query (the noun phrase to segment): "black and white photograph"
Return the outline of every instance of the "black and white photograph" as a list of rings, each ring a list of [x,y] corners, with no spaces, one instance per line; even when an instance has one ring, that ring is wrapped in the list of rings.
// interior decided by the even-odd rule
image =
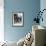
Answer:
[[[13,16],[13,26],[23,26],[23,17],[24,13],[22,12],[14,12],[12,18]]]

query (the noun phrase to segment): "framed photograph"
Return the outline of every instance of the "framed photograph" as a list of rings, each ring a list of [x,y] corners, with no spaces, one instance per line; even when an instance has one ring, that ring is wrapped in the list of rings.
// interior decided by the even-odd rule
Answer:
[[[12,14],[13,20],[12,19],[13,26],[23,26],[24,24],[24,13],[22,12],[13,12],[13,16]]]

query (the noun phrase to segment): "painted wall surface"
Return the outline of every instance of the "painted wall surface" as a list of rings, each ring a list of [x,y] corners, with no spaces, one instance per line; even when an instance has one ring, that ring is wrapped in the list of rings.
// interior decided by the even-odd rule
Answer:
[[[41,20],[40,25],[41,25],[46,27],[46,10],[43,12],[42,18],[43,16],[43,23]],[[46,9],[46,4],[46,0],[41,0],[40,3],[40,7],[41,11],[44,9]]]
[[[0,42],[4,41],[4,0],[0,0]]]
[[[4,30],[5,34],[4,32],[5,40],[10,41],[17,41],[21,38],[23,38],[30,30],[31,32],[32,26],[32,22],[34,18],[35,16],[36,18],[36,14],[35,13],[39,11],[40,7],[40,0],[4,0]],[[24,12],[24,27],[12,27],[12,12],[16,11],[15,12],[19,11]]]

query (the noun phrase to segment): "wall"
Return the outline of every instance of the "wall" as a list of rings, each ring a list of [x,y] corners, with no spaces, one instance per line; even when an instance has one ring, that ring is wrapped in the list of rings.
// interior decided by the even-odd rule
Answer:
[[[43,23],[41,20],[40,25],[41,25],[46,27],[46,19],[45,21],[46,17],[46,10],[44,11],[42,16],[44,20],[43,19]],[[41,11],[44,9],[46,9],[46,0],[41,0],[40,3],[40,7]]]
[[[34,14],[40,10],[40,0],[4,0],[4,30],[5,34],[4,32],[5,40],[10,41],[17,41],[21,38],[25,36],[29,31],[31,31],[32,28],[33,18],[36,17],[36,14]],[[16,12],[19,11],[24,12],[24,27],[12,27],[12,12],[14,12],[15,10]]]
[[[4,0],[1,0],[0,3],[0,42],[4,41]]]

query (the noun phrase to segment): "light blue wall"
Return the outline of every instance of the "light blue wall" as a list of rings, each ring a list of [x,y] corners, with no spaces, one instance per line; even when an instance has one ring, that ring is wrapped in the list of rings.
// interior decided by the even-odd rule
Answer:
[[[5,40],[10,41],[17,41],[21,38],[25,36],[30,30],[31,32],[32,25],[32,21],[35,16],[36,18],[36,14],[35,14],[38,10],[39,12],[40,6],[40,0],[4,0],[4,6],[5,4],[4,11],[4,24],[5,30],[4,28],[5,34],[4,32],[5,38]],[[12,27],[12,12],[16,11],[14,12],[19,11],[24,12],[24,27]]]
[[[43,16],[43,21],[44,22],[40,21],[40,25],[45,26],[46,28],[46,10],[43,12],[42,18]],[[46,9],[46,4],[46,0],[41,0],[40,3],[40,10],[43,11],[41,10]]]

